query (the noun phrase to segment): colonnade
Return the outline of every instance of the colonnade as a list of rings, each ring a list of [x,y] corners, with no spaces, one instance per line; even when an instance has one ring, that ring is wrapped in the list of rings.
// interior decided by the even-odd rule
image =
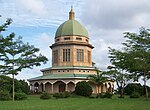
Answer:
[[[76,84],[81,81],[76,82],[68,81],[70,82],[63,81],[59,81],[53,82],[53,83],[48,81],[46,82],[37,82],[39,81],[35,82],[31,84],[30,83],[30,87],[31,91],[35,92],[33,93],[38,92],[44,92],[44,91],[53,94],[51,93],[65,92],[63,91],[73,92],[75,89]],[[98,93],[98,89],[99,89],[99,91],[100,93],[110,91],[108,92],[113,92],[114,88],[114,84],[111,82],[105,82],[107,83],[103,83],[99,88],[97,87],[99,86],[93,83],[88,83],[91,85],[93,92],[94,93]]]

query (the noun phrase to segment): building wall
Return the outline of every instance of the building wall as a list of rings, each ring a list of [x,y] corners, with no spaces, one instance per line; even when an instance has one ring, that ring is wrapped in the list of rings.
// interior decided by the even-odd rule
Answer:
[[[37,87],[35,87],[36,82],[37,83],[39,84],[38,89],[39,92],[43,92],[45,91],[49,93],[57,93],[61,91],[59,91],[59,87],[62,83],[65,87],[65,88],[64,92],[65,91],[71,92],[75,90],[75,87],[77,83],[83,81],[87,81],[87,82],[90,80],[79,79],[81,80],[73,79],[69,79],[71,80],[65,79],[67,80],[47,80],[33,81],[29,83],[32,84],[32,91],[36,91],[33,89],[37,89]],[[114,86],[114,82],[112,81],[108,81],[104,83],[100,86],[99,91],[100,93],[109,91],[112,92],[113,92]],[[89,82],[92,88],[93,92],[93,94],[99,93],[98,92],[98,86],[96,84]]]
[[[68,46],[67,44],[66,46],[64,45],[62,46],[59,47],[59,46],[53,48],[52,51],[52,66],[92,66],[92,49],[86,46],[71,45]],[[63,62],[63,49],[70,49],[70,61],[68,62]],[[84,60],[83,62],[79,61],[77,61],[77,49],[83,49],[84,51]],[[58,61],[56,64],[54,61],[54,56],[55,58],[54,53],[55,50],[58,50]],[[88,51],[89,51],[91,55],[90,58],[90,62],[88,62]]]
[[[75,44],[68,45],[68,43],[72,43],[72,42],[77,44],[80,43],[85,44],[89,44],[89,38],[81,36],[61,36],[63,37],[59,37],[55,39],[55,43],[53,44],[58,44],[56,47],[55,45],[52,49],[52,66],[92,66],[92,48],[86,45],[73,45]],[[70,61],[68,62],[63,62],[63,49],[70,49]],[[83,63],[82,61],[77,61],[77,49],[83,49],[84,51],[84,59]],[[54,51],[57,50],[58,50],[58,62],[54,62],[54,60],[56,56],[54,56]],[[90,61],[88,61],[88,52],[90,52]],[[59,47],[59,43],[60,44],[62,43],[67,45],[60,45]],[[68,40],[63,40],[66,38],[71,38]],[[80,38],[83,40],[77,40],[78,37],[78,39]]]
[[[96,74],[96,71],[93,69],[94,70],[90,69],[58,69],[56,70],[51,70],[45,71],[44,70],[43,75],[54,74]]]

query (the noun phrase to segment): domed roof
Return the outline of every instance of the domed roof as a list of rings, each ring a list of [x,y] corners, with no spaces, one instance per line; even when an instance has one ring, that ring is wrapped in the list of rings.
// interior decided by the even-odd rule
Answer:
[[[74,13],[72,9],[71,10],[69,13],[69,20],[65,21],[64,23],[59,26],[56,32],[55,37],[66,36],[72,35],[83,36],[88,37],[88,33],[86,29],[85,30],[85,26],[84,28],[77,20],[74,20]]]

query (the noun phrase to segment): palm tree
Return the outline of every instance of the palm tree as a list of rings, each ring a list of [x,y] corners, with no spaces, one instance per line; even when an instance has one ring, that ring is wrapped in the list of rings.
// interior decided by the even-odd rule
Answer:
[[[107,77],[105,76],[103,75],[105,75],[104,72],[100,73],[101,72],[97,69],[96,68],[97,74],[87,76],[89,77],[87,78],[91,80],[90,81],[96,84],[97,84],[98,88],[98,92],[97,96],[99,97],[99,93],[100,95],[99,91],[100,87],[103,83],[107,81]]]

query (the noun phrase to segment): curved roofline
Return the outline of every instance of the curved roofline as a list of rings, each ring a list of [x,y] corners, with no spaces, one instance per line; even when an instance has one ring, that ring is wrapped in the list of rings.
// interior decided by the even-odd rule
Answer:
[[[95,47],[90,44],[82,43],[71,42],[63,43],[65,42],[61,43],[56,43],[51,45],[50,48],[52,49],[54,47],[64,45],[81,45],[79,46],[83,45],[81,46],[87,46],[93,49]]]
[[[62,36],[66,36],[70,34],[71,35],[75,35],[80,36],[78,35],[88,37],[88,33],[86,29],[81,23],[76,20],[72,19],[70,19],[66,21],[60,25],[57,29],[56,33],[55,34],[55,38]]]
[[[68,36],[74,36],[85,37],[89,39],[89,37],[80,35],[65,35],[61,36],[54,37],[56,38]]]

